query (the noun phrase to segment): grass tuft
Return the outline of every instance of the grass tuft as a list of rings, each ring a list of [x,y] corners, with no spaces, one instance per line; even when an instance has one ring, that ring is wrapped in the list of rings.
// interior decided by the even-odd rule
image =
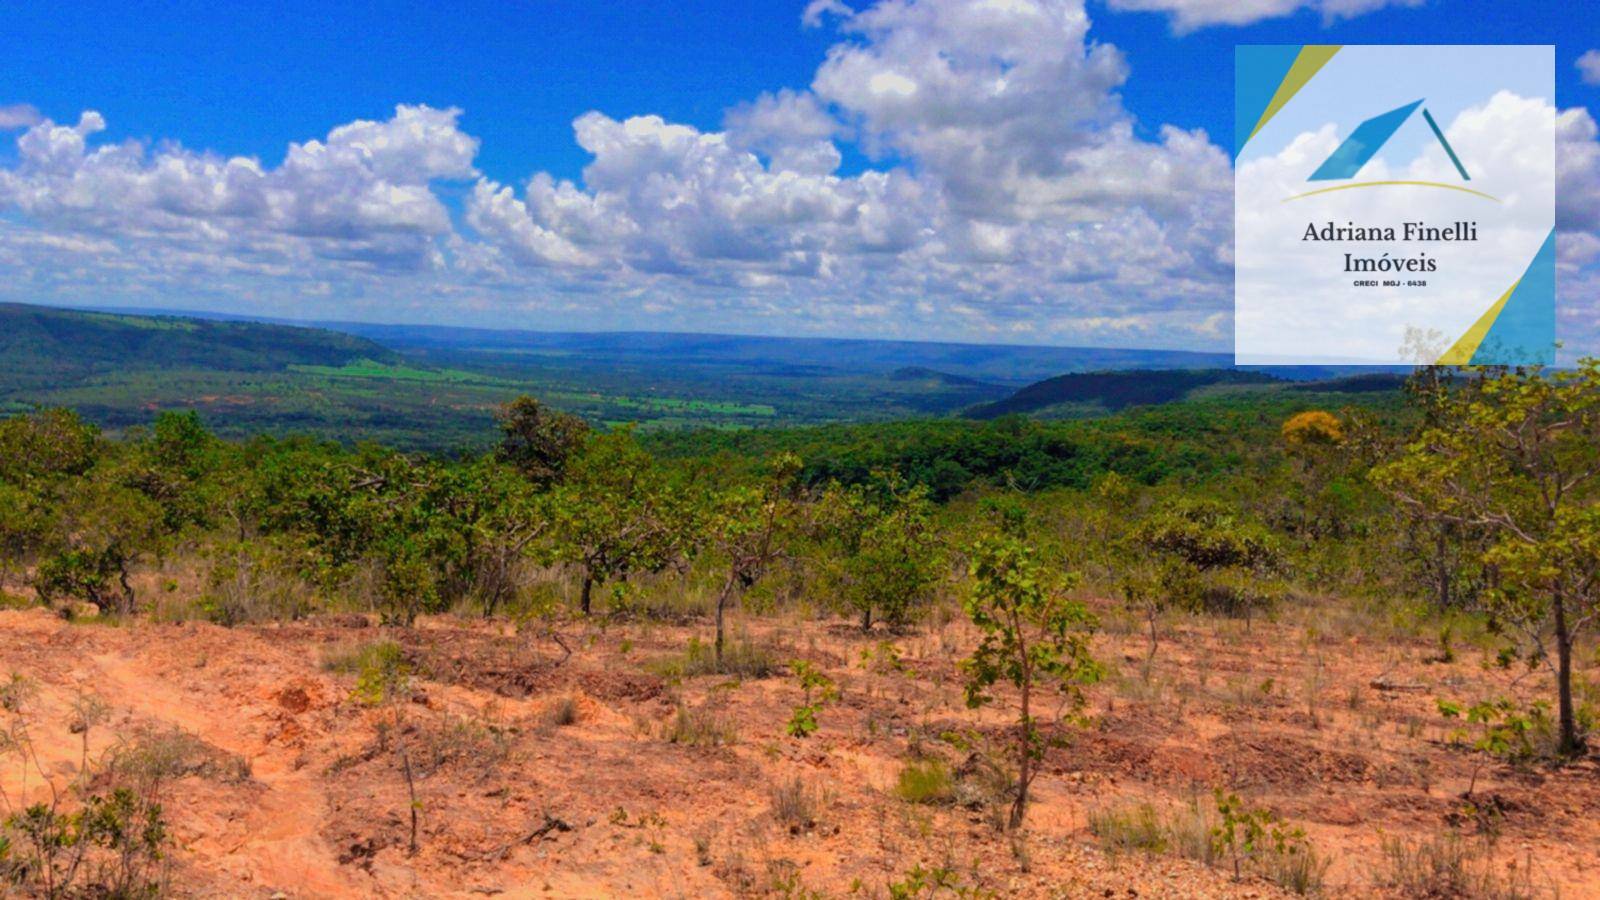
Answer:
[[[910,761],[900,772],[895,789],[896,795],[905,802],[923,804],[946,804],[955,800],[955,783],[949,768],[945,762],[936,758]]]

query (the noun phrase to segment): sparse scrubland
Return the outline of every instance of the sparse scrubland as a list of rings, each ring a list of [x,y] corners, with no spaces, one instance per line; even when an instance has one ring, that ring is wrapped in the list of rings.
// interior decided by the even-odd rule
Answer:
[[[624,427],[598,431],[527,398],[504,407],[494,453],[437,458],[302,439],[218,440],[194,414],[162,413],[151,426],[110,440],[68,410],[41,410],[0,421],[0,881],[18,896],[365,896],[1204,897],[1316,895],[1495,898],[1600,896],[1595,619],[1600,598],[1600,371],[1417,373],[1402,398],[1376,391],[1331,408],[1325,394],[1221,395],[1064,426],[1017,419],[641,436]]]

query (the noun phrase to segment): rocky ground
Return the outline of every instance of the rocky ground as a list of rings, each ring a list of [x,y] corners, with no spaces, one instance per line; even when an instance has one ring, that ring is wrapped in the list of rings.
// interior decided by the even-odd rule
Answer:
[[[564,626],[558,633],[442,616],[407,630],[380,629],[358,616],[226,629],[208,624],[70,623],[43,610],[0,611],[0,667],[29,686],[4,713],[13,732],[22,724],[37,760],[0,756],[0,789],[13,809],[131,747],[160,747],[174,763],[161,800],[173,830],[166,877],[173,895],[242,897],[943,896],[1130,897],[1276,897],[1280,887],[1165,852],[1113,851],[1090,829],[1091,816],[1147,800],[1160,813],[1213,806],[1218,785],[1302,828],[1325,866],[1325,894],[1399,897],[1382,844],[1459,833],[1481,875],[1561,898],[1600,896],[1600,773],[1592,759],[1562,769],[1506,767],[1458,745],[1436,699],[1540,695],[1542,676],[1484,667],[1484,651],[1465,647],[1449,663],[1425,640],[1373,635],[1373,625],[1323,614],[1252,623],[1172,620],[1150,664],[1143,633],[1102,634],[1095,647],[1111,674],[1090,692],[1089,720],[1048,753],[1024,836],[1008,837],[992,824],[1004,802],[983,791],[982,750],[1006,738],[1006,708],[966,710],[955,665],[973,639],[959,622],[870,637],[839,621],[744,618],[741,638],[779,664],[768,676],[676,675],[703,624],[620,623]],[[367,704],[357,691],[363,647],[392,639],[415,674],[396,702]],[[917,756],[942,758],[956,781],[950,802],[910,803],[895,791],[903,766]],[[815,735],[793,738],[784,727],[804,697],[792,661],[807,660],[835,682],[839,695],[819,708]],[[411,852],[407,762],[416,794],[417,848]],[[913,894],[920,874],[947,887]]]

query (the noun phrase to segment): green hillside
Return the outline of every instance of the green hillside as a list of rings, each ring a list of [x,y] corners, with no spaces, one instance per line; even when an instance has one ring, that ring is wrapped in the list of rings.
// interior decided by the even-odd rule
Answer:
[[[973,419],[991,419],[1014,414],[1032,415],[1049,418],[1072,418],[1118,411],[1127,407],[1162,404],[1182,399],[1201,388],[1236,385],[1274,385],[1283,383],[1281,379],[1264,373],[1229,369],[1200,369],[1192,370],[1092,372],[1062,375],[1029,385],[1002,400],[973,407],[964,414]]]
[[[401,356],[371,340],[316,328],[158,316],[141,316],[67,310],[16,304],[0,304],[0,359],[7,361],[5,380],[10,385],[26,383],[54,385],[64,378],[80,378],[91,374],[148,370],[203,369],[242,372],[282,371],[293,365],[340,366],[362,359],[391,364],[401,361]]]
[[[451,451],[480,446],[492,437],[494,410],[512,397],[527,393],[599,425],[637,423],[643,431],[736,430],[953,418],[990,419],[1012,414],[1059,419],[1098,418],[1123,409],[1241,391],[1280,393],[1289,390],[1391,392],[1394,375],[1295,384],[1273,374],[1217,368],[1177,368],[1203,358],[1192,353],[658,334],[571,335],[371,325],[363,335],[325,327],[113,311],[79,311],[0,304],[0,415],[41,406],[68,406],[113,432],[148,424],[160,411],[193,409],[224,436],[306,433],[347,442],[371,440],[410,450]],[[1031,384],[1003,376],[1037,371],[1074,372]]]

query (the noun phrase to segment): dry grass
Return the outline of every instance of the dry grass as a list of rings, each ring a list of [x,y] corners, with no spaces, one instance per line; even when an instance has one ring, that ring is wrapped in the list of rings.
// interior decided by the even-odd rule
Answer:
[[[733,721],[708,705],[691,708],[680,705],[664,727],[662,737],[666,742],[695,747],[714,747],[731,745],[737,741],[737,730]]]
[[[562,695],[547,702],[542,709],[541,714],[542,723],[548,727],[556,728],[569,726],[577,723],[579,716],[579,709],[576,699],[570,695]]]
[[[792,833],[808,831],[816,827],[819,815],[826,799],[823,793],[811,787],[799,775],[777,783],[770,789],[771,813],[774,819]]]
[[[1497,867],[1493,843],[1482,840],[1470,840],[1453,830],[1437,836],[1421,839],[1385,838],[1382,843],[1383,859],[1377,878],[1379,884],[1397,891],[1401,896],[1423,900],[1434,898],[1459,898],[1463,900],[1533,900],[1557,895],[1553,889],[1535,885],[1531,853],[1509,866]]]

